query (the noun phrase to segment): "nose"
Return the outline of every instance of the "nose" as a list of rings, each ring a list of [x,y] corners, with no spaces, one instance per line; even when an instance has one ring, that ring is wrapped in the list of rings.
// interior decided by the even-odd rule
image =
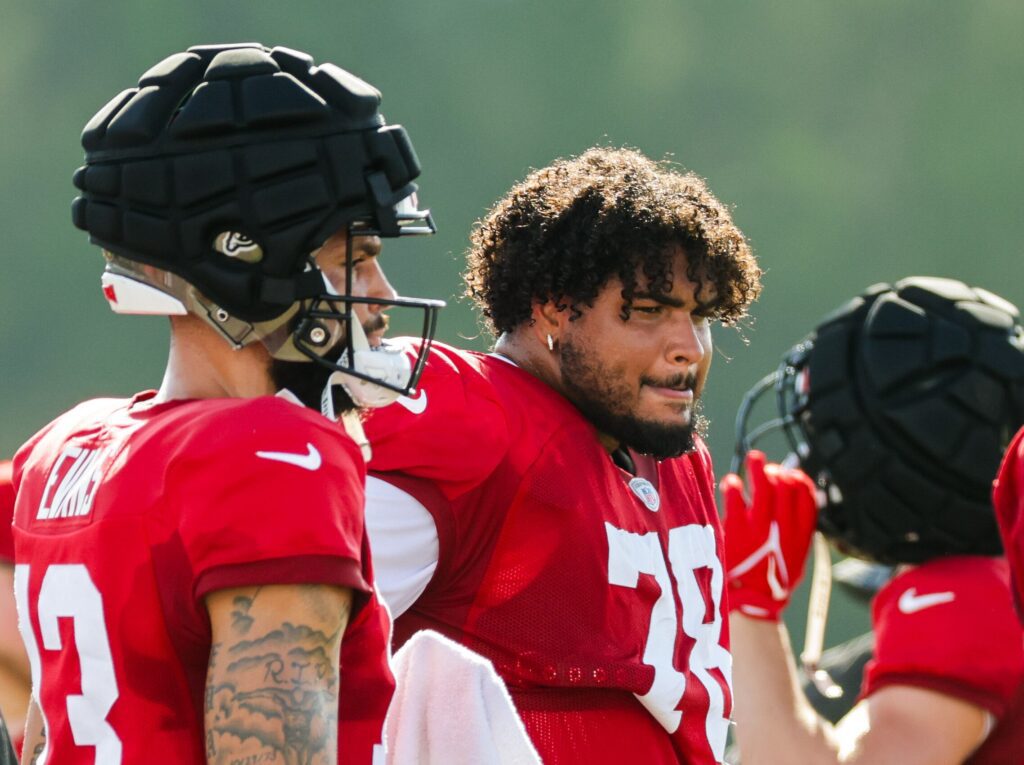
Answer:
[[[687,366],[699,365],[703,360],[710,349],[710,332],[708,323],[704,320],[696,317],[687,312],[681,312],[677,321],[673,325],[667,349],[668,360],[675,366]]]
[[[379,298],[385,300],[392,300],[397,297],[397,292],[391,284],[379,262],[375,259],[372,264],[368,280],[369,282],[367,292],[367,297]]]
[[[383,300],[393,300],[398,294],[389,281],[379,261],[375,258],[366,265],[364,274],[365,280],[365,296],[369,298],[377,298]],[[378,312],[384,307],[379,304],[371,303],[369,307],[371,311]]]

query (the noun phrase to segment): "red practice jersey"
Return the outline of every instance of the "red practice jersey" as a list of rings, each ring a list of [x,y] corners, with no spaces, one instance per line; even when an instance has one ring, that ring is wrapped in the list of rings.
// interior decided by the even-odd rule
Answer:
[[[15,494],[12,479],[12,461],[0,461],[0,563],[13,564],[14,556],[13,536],[11,528],[14,510]]]
[[[204,691],[212,635],[203,596],[218,589],[265,584],[321,583],[353,588],[357,605],[342,643],[342,678],[339,705],[341,762],[371,764],[394,685],[387,662],[388,616],[375,599],[362,516],[364,468],[358,447],[334,425],[316,413],[279,398],[174,401],[146,407],[150,392],[131,400],[95,400],[80,405],[50,424],[21,449],[15,458],[15,586],[22,629],[33,670],[33,683],[47,727],[48,761],[63,765],[153,762],[204,763]],[[267,686],[292,690],[291,677],[272,678]]]
[[[873,602],[872,617],[876,641],[874,658],[867,664],[862,697],[888,685],[917,686],[951,696],[988,710],[998,723],[981,747],[966,762],[972,765],[1018,765],[1024,762],[1024,631],[1016,619],[1010,593],[1008,564],[1003,557],[958,556],[933,560],[898,575],[881,589]]]
[[[1020,619],[1024,624],[1024,429],[1020,429],[1007,451],[994,486],[993,501],[1007,559],[1009,561],[1016,605]]]
[[[422,628],[434,629],[489,658],[505,681],[539,754],[548,765],[575,763],[713,763],[722,760],[731,705],[731,664],[723,598],[723,552],[709,455],[703,445],[687,456],[659,462],[633,454],[638,476],[619,469],[599,443],[595,429],[562,395],[501,357],[462,351],[434,343],[416,398],[374,412],[366,426],[373,450],[372,474],[413,495],[431,512],[438,532],[439,562],[432,579],[418,601],[395,622],[397,644]]]

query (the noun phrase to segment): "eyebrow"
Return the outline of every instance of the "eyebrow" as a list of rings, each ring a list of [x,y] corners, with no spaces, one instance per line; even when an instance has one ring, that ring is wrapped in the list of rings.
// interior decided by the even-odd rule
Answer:
[[[666,305],[677,308],[681,308],[685,305],[684,301],[666,294],[658,293],[641,292],[637,293],[632,296],[632,301],[641,300],[651,300]]]

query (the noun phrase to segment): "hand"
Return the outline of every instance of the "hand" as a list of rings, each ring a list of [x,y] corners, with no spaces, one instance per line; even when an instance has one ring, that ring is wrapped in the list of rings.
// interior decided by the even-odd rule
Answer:
[[[721,480],[720,485],[725,511],[724,530],[730,608],[754,618],[777,621],[802,577],[818,511],[815,485],[803,471],[766,463],[766,456],[760,451],[750,451],[746,458],[746,473],[751,488],[749,503],[744,496],[744,483],[738,475],[730,473]]]

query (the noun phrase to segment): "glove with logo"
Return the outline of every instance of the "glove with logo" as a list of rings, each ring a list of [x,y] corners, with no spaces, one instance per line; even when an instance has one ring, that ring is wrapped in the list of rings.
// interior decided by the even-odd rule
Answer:
[[[750,500],[745,499],[743,480],[734,473],[728,474],[719,482],[725,513],[724,528],[730,608],[753,618],[777,621],[802,577],[816,522],[817,506],[815,485],[803,471],[766,463],[766,456],[757,450],[747,454],[745,466],[750,488]]]

